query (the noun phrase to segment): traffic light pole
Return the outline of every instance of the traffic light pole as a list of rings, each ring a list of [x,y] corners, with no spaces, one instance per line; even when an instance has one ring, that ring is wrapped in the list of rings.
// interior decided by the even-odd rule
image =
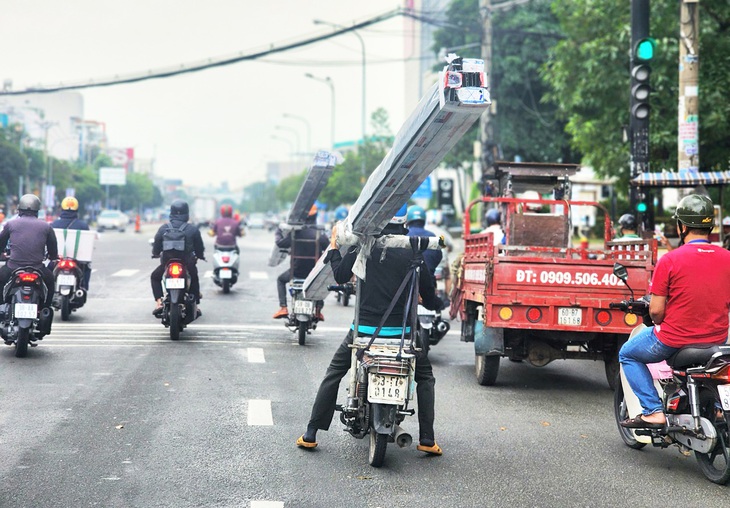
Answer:
[[[649,0],[631,0],[631,48],[630,59],[631,81],[630,122],[630,175],[632,179],[647,171],[649,166],[649,118],[650,114],[649,101],[650,90],[649,81],[650,71],[649,62],[653,56],[653,42],[649,38],[649,15],[650,11]],[[631,210],[637,210],[637,220],[641,223],[647,224],[642,216],[647,210],[643,207],[650,202],[649,196],[641,196],[640,192],[647,192],[632,185],[629,190],[629,198]]]

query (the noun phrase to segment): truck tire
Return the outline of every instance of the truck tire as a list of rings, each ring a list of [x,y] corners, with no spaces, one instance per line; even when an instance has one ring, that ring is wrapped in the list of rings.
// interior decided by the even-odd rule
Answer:
[[[491,386],[495,384],[499,372],[500,356],[477,354],[475,357],[475,371],[478,383],[483,386]]]

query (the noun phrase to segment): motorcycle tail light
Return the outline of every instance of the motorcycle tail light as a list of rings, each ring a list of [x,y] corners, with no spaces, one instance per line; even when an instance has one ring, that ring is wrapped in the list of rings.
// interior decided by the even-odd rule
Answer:
[[[527,312],[526,316],[529,322],[535,323],[541,320],[542,318],[542,312],[539,308],[535,307],[530,307],[527,311]]]
[[[76,263],[74,260],[68,259],[63,259],[59,261],[58,266],[59,268],[64,269],[72,269],[76,267]]]
[[[181,277],[183,274],[183,266],[179,263],[171,263],[168,269],[168,274],[173,277]]]
[[[678,409],[681,398],[679,395],[675,395],[668,400],[666,404],[667,410],[671,411],[672,412],[676,412]]]
[[[718,380],[726,382],[730,382],[730,364],[726,365],[717,372],[710,375],[710,379]]]
[[[18,275],[19,280],[23,282],[35,282],[38,278],[38,274],[34,273],[24,272]]]
[[[230,261],[230,256],[222,256],[221,259],[223,263],[229,263]]]
[[[596,312],[595,319],[598,324],[602,326],[606,326],[610,324],[612,317],[610,312],[606,310],[600,310]]]

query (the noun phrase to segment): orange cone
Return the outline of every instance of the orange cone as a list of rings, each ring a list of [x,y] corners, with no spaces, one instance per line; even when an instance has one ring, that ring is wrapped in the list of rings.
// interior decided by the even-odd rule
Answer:
[[[140,216],[141,215],[137,214],[135,220],[135,231],[136,233],[140,233],[141,231],[141,221]]]

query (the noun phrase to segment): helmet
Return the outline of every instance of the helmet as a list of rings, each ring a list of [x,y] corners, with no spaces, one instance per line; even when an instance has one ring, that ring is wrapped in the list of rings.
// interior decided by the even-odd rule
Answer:
[[[317,205],[315,204],[313,204],[308,213],[308,216],[311,217],[317,214],[318,210]]]
[[[485,216],[486,222],[488,226],[490,225],[499,224],[501,221],[501,213],[498,209],[495,208],[488,210]]]
[[[170,208],[170,217],[175,218],[183,218],[187,221],[189,214],[189,209],[188,205],[186,201],[180,199],[176,199],[171,203]],[[173,216],[178,216],[176,217],[172,217]]]
[[[692,194],[681,199],[672,218],[690,228],[703,228],[708,229],[714,227],[714,207],[711,199],[705,196],[696,194]]]
[[[339,221],[343,220],[347,217],[348,213],[348,209],[344,206],[339,206],[335,211],[335,220]]]
[[[68,196],[63,199],[61,205],[62,210],[77,211],[79,207],[78,200],[72,196]]]
[[[407,208],[406,224],[416,221],[424,221],[425,223],[426,215],[425,211],[421,206],[414,205]]]
[[[232,206],[228,204],[225,204],[221,206],[220,211],[221,216],[230,218],[231,217],[233,212],[232,207]]]
[[[637,231],[637,221],[635,216],[631,214],[627,213],[620,217],[618,222],[621,228],[633,231]]]
[[[407,215],[407,207],[405,203],[396,213],[390,221],[389,224],[394,225],[401,225],[405,224]]]
[[[20,199],[18,203],[18,211],[29,211],[37,213],[40,209],[41,205],[40,199],[36,195],[32,194],[24,194]]]

